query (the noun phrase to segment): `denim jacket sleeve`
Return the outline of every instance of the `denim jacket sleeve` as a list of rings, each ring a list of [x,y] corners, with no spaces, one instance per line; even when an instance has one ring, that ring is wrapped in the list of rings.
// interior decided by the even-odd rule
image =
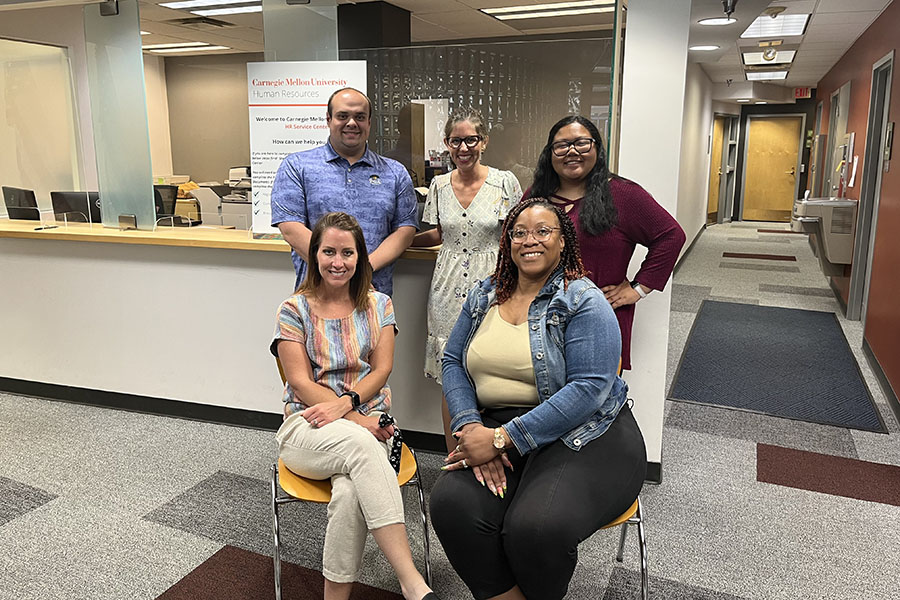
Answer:
[[[483,423],[478,409],[476,392],[466,370],[463,356],[466,350],[467,341],[474,325],[473,313],[477,304],[477,294],[470,292],[466,301],[448,339],[442,360],[442,387],[451,418],[451,431],[456,431],[467,423]]]
[[[597,288],[590,286],[575,304],[569,316],[564,338],[563,350],[566,377],[564,385],[534,409],[508,423],[505,428],[516,448],[521,455],[562,438],[565,434],[595,417],[604,417],[619,410],[619,402],[609,396],[616,379],[621,350],[621,335],[613,310],[604,296]],[[545,344],[553,342],[545,339]]]

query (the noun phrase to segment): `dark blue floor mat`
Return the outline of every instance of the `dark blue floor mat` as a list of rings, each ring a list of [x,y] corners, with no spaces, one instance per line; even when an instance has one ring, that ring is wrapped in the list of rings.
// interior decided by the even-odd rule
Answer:
[[[706,300],[698,312],[668,399],[751,411],[786,418],[875,432],[887,432],[836,317],[833,313],[713,301]]]

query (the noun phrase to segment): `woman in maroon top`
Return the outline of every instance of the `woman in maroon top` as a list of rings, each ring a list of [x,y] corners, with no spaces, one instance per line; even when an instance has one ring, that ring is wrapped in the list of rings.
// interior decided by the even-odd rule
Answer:
[[[561,119],[551,128],[547,143],[539,157],[532,187],[525,196],[549,198],[563,207],[575,225],[583,263],[591,279],[604,293],[615,311],[622,334],[622,369],[630,369],[631,332],[636,302],[654,290],[662,290],[671,274],[685,240],[685,234],[674,218],[639,185],[609,172],[604,148],[598,128],[585,117],[573,115]],[[637,243],[648,248],[648,253],[633,279],[627,278],[627,269]]]

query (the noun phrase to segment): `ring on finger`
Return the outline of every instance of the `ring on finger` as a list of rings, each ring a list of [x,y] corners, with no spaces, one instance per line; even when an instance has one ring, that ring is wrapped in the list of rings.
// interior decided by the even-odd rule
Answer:
[[[466,459],[463,459],[461,462],[463,468],[465,469],[469,468],[468,464]]]
[[[315,427],[316,425],[317,427],[318,421],[317,419],[313,419],[312,423]]]
[[[455,452],[459,452],[460,451],[460,447],[458,444],[455,448]]]

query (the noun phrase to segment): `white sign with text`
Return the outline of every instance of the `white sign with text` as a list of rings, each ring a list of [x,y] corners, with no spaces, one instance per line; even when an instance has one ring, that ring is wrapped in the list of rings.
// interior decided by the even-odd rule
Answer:
[[[334,91],[343,87],[352,87],[366,93],[366,61],[295,61],[281,62],[248,63],[248,96],[250,127],[252,230],[255,237],[268,237],[279,232],[271,224],[270,193],[277,169],[288,154],[322,145],[327,141],[329,132],[326,120],[327,100]]]

